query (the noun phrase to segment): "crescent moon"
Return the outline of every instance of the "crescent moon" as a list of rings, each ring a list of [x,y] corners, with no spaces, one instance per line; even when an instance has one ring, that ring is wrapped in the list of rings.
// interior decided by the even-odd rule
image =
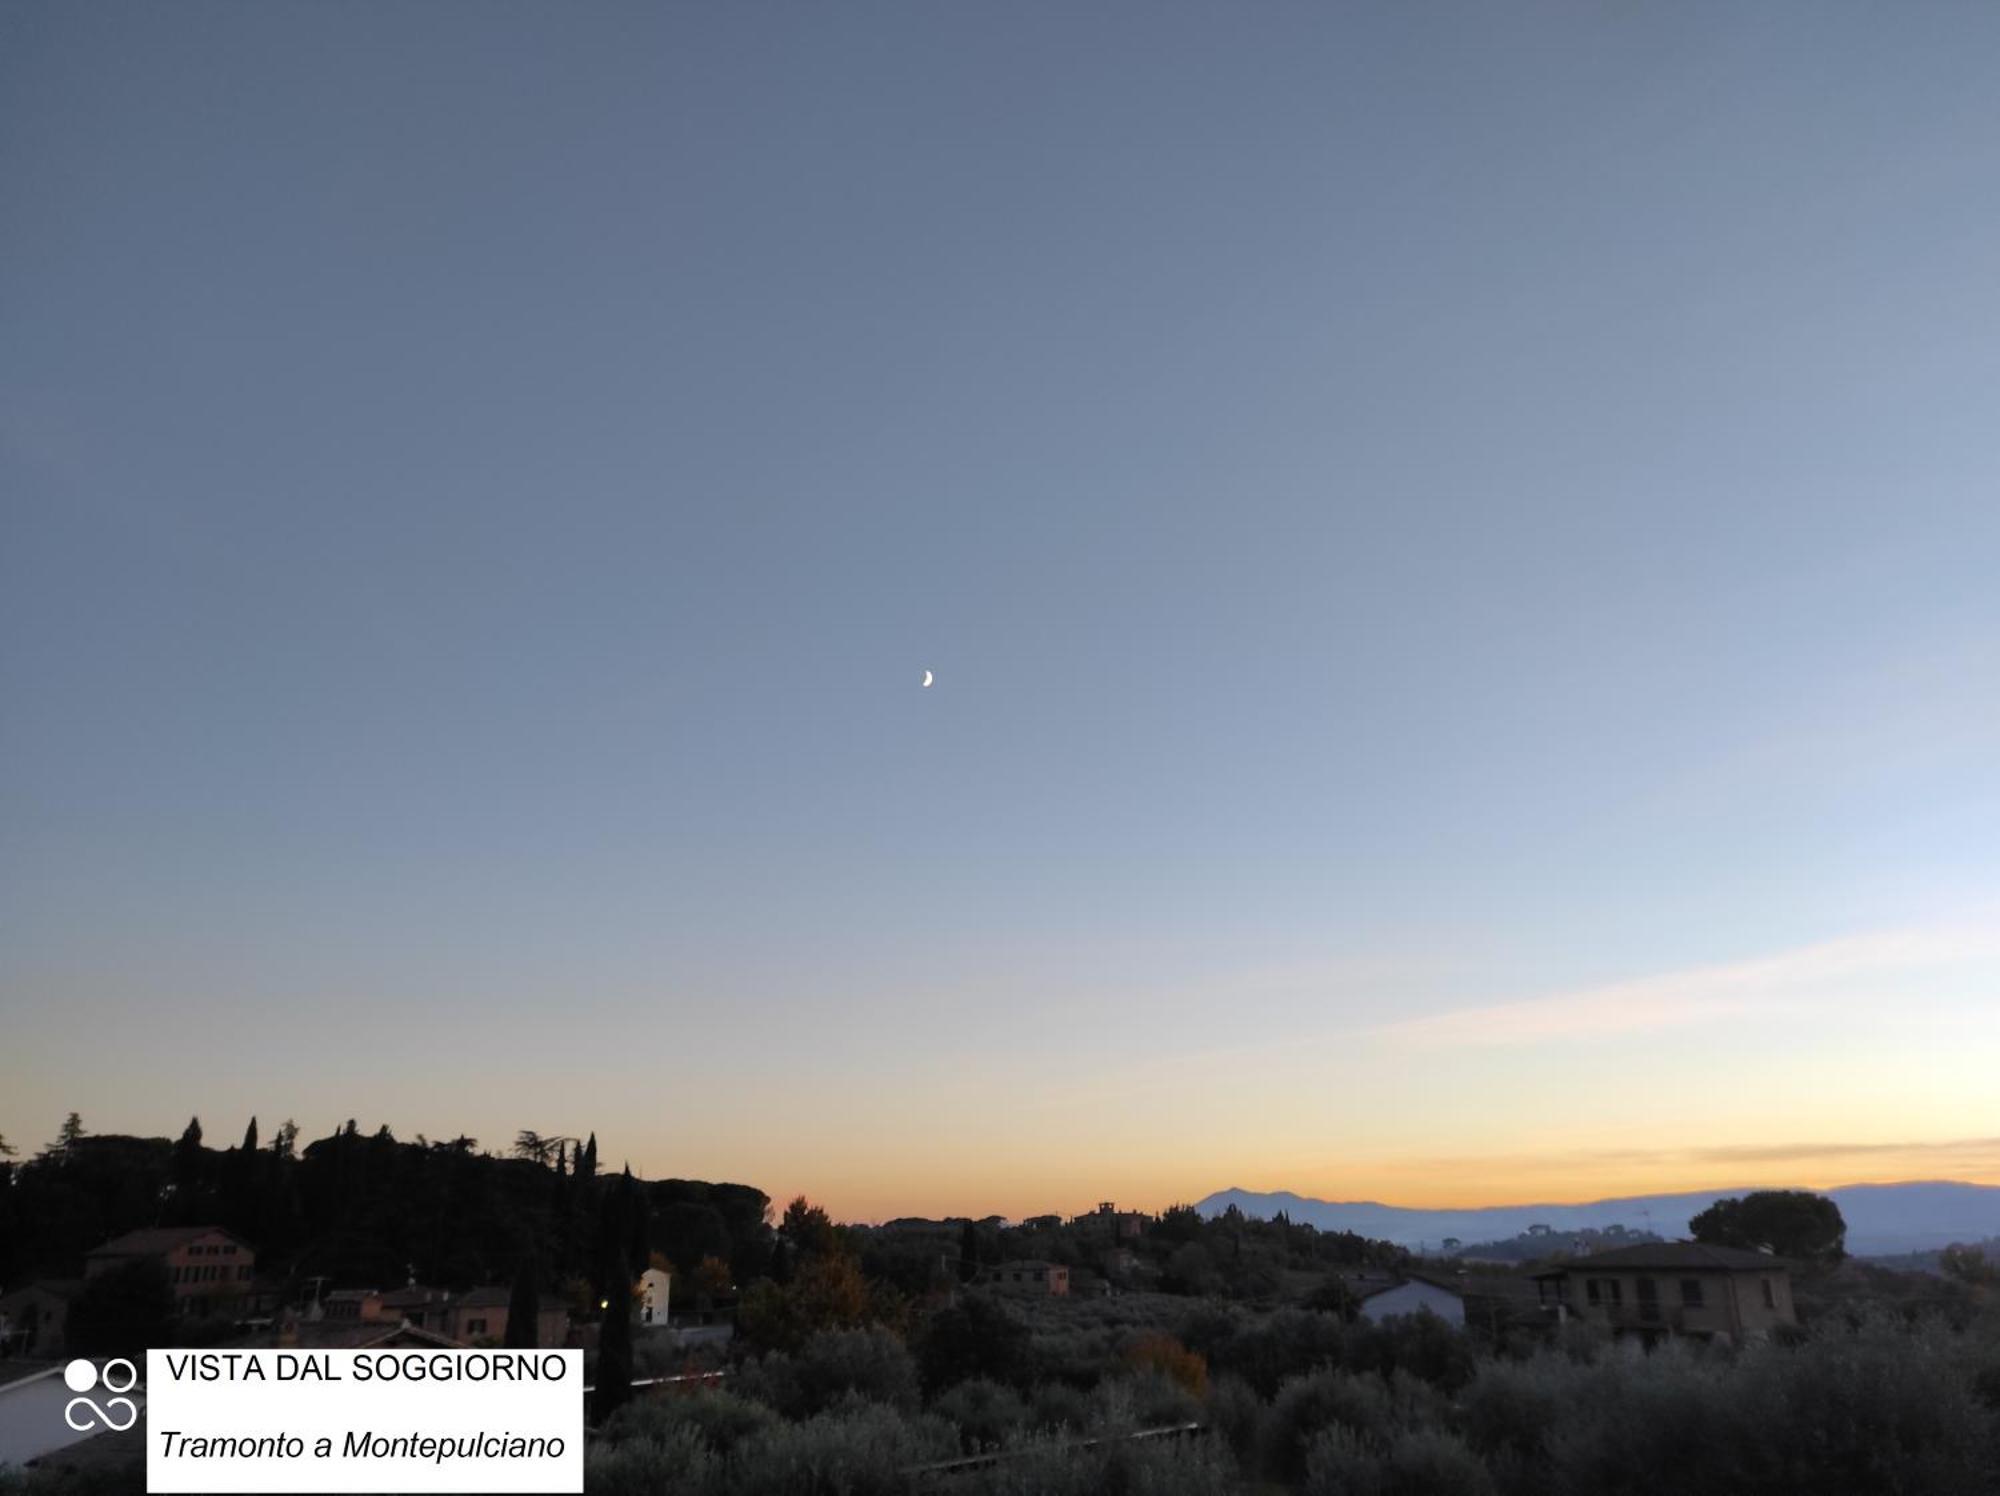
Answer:
[[[927,669],[924,674],[923,682],[922,683],[924,688],[929,688],[933,685],[934,677],[933,672]]]

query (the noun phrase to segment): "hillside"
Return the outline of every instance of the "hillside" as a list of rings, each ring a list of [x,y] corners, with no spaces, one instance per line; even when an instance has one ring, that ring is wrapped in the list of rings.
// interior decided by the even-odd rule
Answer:
[[[1614,1225],[1651,1230],[1669,1238],[1686,1235],[1688,1220],[1719,1198],[1747,1193],[1750,1187],[1682,1193],[1624,1197],[1579,1204],[1530,1204],[1462,1209],[1418,1209],[1371,1202],[1326,1201],[1286,1192],[1261,1193],[1232,1188],[1209,1195],[1196,1206],[1203,1215],[1216,1215],[1234,1204],[1248,1216],[1269,1217],[1283,1210],[1294,1223],[1309,1223],[1323,1230],[1346,1230],[1416,1249],[1453,1237],[1470,1242],[1509,1238],[1542,1224],[1558,1234]],[[1837,1202],[1848,1225],[1848,1250],[1856,1256],[1928,1251],[1953,1243],[2000,1235],[2000,1187],[1941,1181],[1849,1185],[1824,1192]]]

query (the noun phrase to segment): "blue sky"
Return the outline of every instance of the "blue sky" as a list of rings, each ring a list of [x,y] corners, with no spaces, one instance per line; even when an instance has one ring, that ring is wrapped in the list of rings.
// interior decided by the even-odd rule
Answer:
[[[2000,458],[2000,202],[2000,15],[1975,6],[1529,7],[38,6],[0,11],[0,504],[0,1015],[11,1038],[0,1133],[38,1145],[70,1108],[105,1130],[359,1118],[434,1135],[600,1130],[642,1168],[808,1190],[855,1214],[1164,1200],[1232,1183],[1441,1201],[1489,1187],[1479,1148],[1527,1158],[1577,1127],[1715,1146],[1935,1146],[1957,1175],[2000,1179],[1989,1101],[2000,978]],[[1494,1048],[1494,1024],[1581,1003],[1604,1017]],[[1708,1112],[1720,1028],[1740,1044],[1742,1111]]]

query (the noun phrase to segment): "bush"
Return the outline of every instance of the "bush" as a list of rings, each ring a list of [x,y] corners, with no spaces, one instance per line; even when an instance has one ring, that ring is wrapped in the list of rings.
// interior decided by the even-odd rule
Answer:
[[[1497,1490],[1492,1476],[1478,1455],[1453,1434],[1432,1428],[1399,1433],[1386,1448],[1345,1428],[1335,1428],[1316,1437],[1307,1454],[1304,1490],[1308,1496],[1491,1496]]]
[[[1159,1371],[1194,1397],[1200,1398],[1206,1395],[1208,1384],[1208,1365],[1201,1355],[1191,1351],[1173,1336],[1155,1332],[1141,1336],[1126,1347],[1125,1356],[1127,1364],[1141,1371]]]
[[[1053,1433],[1080,1432],[1089,1426],[1091,1415],[1091,1399],[1089,1393],[1065,1383],[1045,1383],[1034,1387],[1030,1400],[1030,1426],[1036,1430]]]
[[[952,1458],[958,1454],[957,1432],[938,1418],[906,1419],[888,1405],[852,1402],[803,1422],[780,1426],[742,1446],[727,1462],[726,1496],[900,1496],[912,1487],[911,1467]],[[683,1489],[672,1481],[653,1487],[653,1496]]]
[[[720,1456],[779,1425],[778,1415],[767,1405],[727,1391],[704,1389],[693,1394],[646,1397],[630,1403],[613,1415],[602,1432],[603,1443],[613,1446],[636,1440],[660,1442],[679,1437],[681,1430],[691,1429],[704,1448]]]
[[[1031,1447],[1022,1454],[954,1479],[950,1490],[963,1496],[1224,1496],[1245,1490],[1226,1448],[1215,1441],[1196,1437],[1119,1443],[1083,1449],[1050,1443]]]
[[[1216,1321],[1186,1324],[1182,1338],[1192,1348],[1205,1352],[1211,1373],[1231,1372],[1243,1378],[1264,1397],[1272,1397],[1286,1379],[1344,1363],[1347,1328],[1336,1315],[1286,1308],[1257,1323],[1237,1323],[1237,1329],[1213,1341],[1207,1337],[1220,1327]]]
[[[1308,1453],[1318,1436],[1334,1428],[1346,1429],[1372,1448],[1385,1448],[1397,1424],[1385,1383],[1337,1371],[1323,1371],[1291,1379],[1281,1387],[1266,1418],[1261,1443],[1265,1468],[1281,1479],[1296,1481],[1306,1473]]]
[[[996,1303],[979,1294],[969,1294],[958,1304],[933,1314],[918,1342],[918,1360],[924,1387],[934,1392],[976,1377],[1018,1386],[1023,1381],[1029,1361],[1030,1332]]]
[[[644,1437],[636,1436],[614,1441],[608,1438],[587,1447],[585,1462],[585,1488],[595,1496],[653,1496],[668,1490],[688,1496],[714,1489],[719,1470],[714,1455],[703,1445],[699,1431],[690,1425],[661,1426]],[[640,1404],[629,1404],[619,1410],[607,1424],[622,1419]]]
[[[1011,1389],[986,1379],[972,1379],[947,1390],[932,1403],[932,1412],[958,1426],[966,1453],[1000,1445],[1027,1425],[1030,1416],[1027,1403]]]
[[[865,1329],[821,1331],[808,1339],[794,1355],[775,1351],[740,1367],[733,1389],[768,1406],[791,1419],[806,1418],[825,1410],[844,1398],[855,1397],[913,1411],[919,1403],[916,1363],[894,1334],[877,1326]]]
[[[1265,1406],[1247,1382],[1233,1375],[1226,1375],[1213,1380],[1207,1397],[1206,1419],[1214,1434],[1226,1442],[1239,1463],[1251,1461],[1255,1457]]]

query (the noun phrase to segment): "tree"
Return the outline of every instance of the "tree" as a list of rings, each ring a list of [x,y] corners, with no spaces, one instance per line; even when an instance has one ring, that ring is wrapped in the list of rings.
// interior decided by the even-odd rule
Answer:
[[[1990,1259],[1982,1248],[1955,1243],[1943,1249],[1940,1258],[1940,1270],[1946,1276],[1973,1288],[1985,1288],[2000,1285],[2000,1264]]]
[[[961,1282],[969,1283],[977,1276],[979,1264],[978,1259],[978,1233],[972,1220],[967,1219],[963,1224],[960,1235],[958,1275]]]
[[[536,1348],[538,1341],[538,1264],[531,1253],[521,1259],[511,1291],[503,1345],[509,1348]]]
[[[73,1110],[67,1116],[61,1128],[53,1150],[66,1155],[87,1133],[81,1122],[79,1113]]]
[[[148,1348],[172,1345],[173,1296],[166,1268],[159,1259],[147,1258],[131,1260],[88,1280],[69,1310],[65,1328],[68,1351],[74,1355],[136,1355]]]
[[[4,1134],[0,1134],[0,1157],[12,1157],[16,1155],[16,1150],[6,1142]]]
[[[613,1248],[601,1268],[606,1281],[603,1297],[592,1412],[599,1426],[630,1399],[633,1364],[631,1331],[632,1287],[621,1248]]]
[[[274,1137],[272,1147],[273,1151],[279,1158],[288,1160],[294,1157],[298,1132],[297,1124],[289,1118],[278,1129]]]
[[[545,1137],[532,1129],[523,1129],[518,1133],[512,1150],[515,1157],[525,1159],[546,1168],[551,1157],[562,1144],[562,1140],[554,1137]]]
[[[838,1234],[826,1210],[807,1201],[804,1196],[798,1196],[788,1205],[782,1218],[780,1232],[801,1258],[830,1255],[839,1249]]]
[[[254,1153],[258,1145],[258,1129],[256,1117],[253,1115],[247,1126],[242,1145],[244,1152],[249,1153]]]
[[[933,1313],[917,1346],[924,1385],[933,1392],[973,1378],[983,1378],[1004,1384],[1024,1381],[1030,1369],[1030,1331],[999,1306],[979,1294],[965,1295],[959,1304]]]
[[[1695,1240],[1708,1244],[1764,1251],[1802,1262],[1835,1263],[1844,1258],[1845,1223],[1836,1201],[1807,1191],[1758,1191],[1739,1198],[1722,1199],[1690,1220],[1690,1230]]]

